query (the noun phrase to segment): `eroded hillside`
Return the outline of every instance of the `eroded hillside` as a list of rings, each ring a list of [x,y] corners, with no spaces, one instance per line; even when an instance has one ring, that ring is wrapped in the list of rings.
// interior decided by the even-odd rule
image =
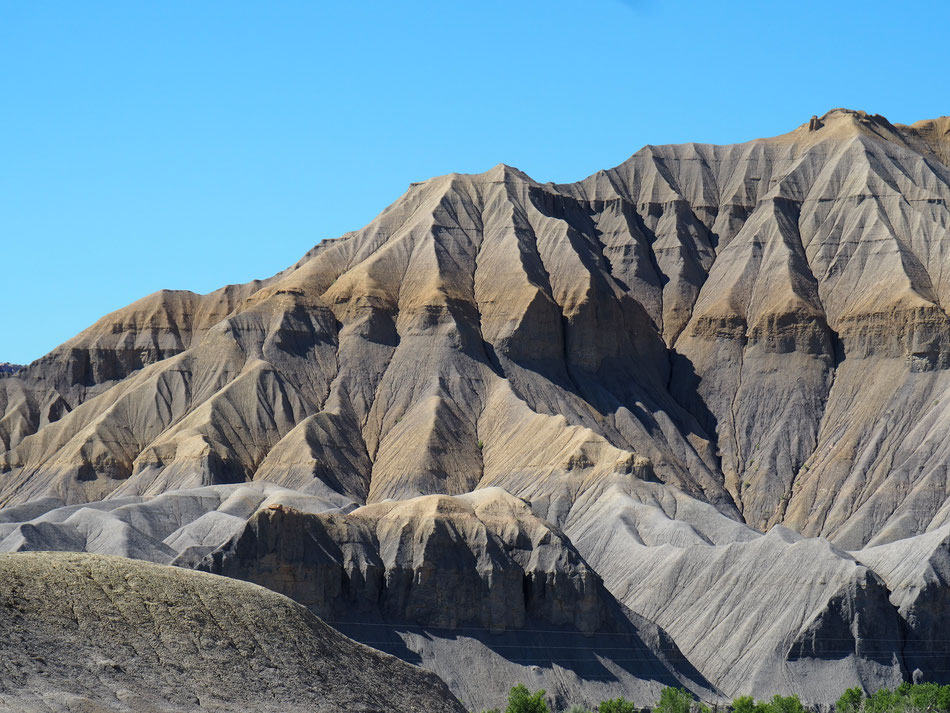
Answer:
[[[0,549],[87,549],[202,567],[269,584],[278,568],[305,561],[322,573],[297,598],[322,596],[324,584],[353,575],[356,561],[385,569],[383,525],[411,511],[407,528],[436,543],[432,523],[489,487],[529,506],[532,532],[549,532],[578,562],[553,569],[573,584],[572,606],[608,607],[635,633],[653,626],[702,676],[674,662],[655,665],[730,696],[746,692],[801,692],[809,700],[822,700],[854,681],[868,685],[892,684],[923,661],[913,652],[934,644],[915,622],[942,601],[928,562],[943,562],[950,505],[950,119],[893,126],[883,117],[836,109],[790,133],[731,146],[648,146],[617,167],[572,184],[541,184],[503,164],[481,175],[447,175],[414,185],[367,227],[318,245],[296,265],[266,280],[203,294],[158,292],[102,320],[18,373],[0,377]],[[274,541],[258,542],[268,504],[227,510],[220,497],[161,525],[138,511],[201,487],[243,484],[306,504],[305,522],[325,547],[359,550],[364,561],[275,554]],[[433,630],[446,622],[419,620],[408,598],[372,615],[388,624],[429,626],[429,644],[402,631],[398,645],[432,666],[448,655]],[[448,541],[460,558],[489,558],[499,577],[479,607],[527,575],[512,551],[493,560],[458,526]],[[485,622],[461,599],[447,607],[448,626],[524,630],[526,621]],[[437,546],[417,552],[422,571],[446,569]],[[571,636],[591,633],[586,624],[556,620]],[[435,582],[419,601],[444,601]],[[451,496],[429,513],[424,496]],[[507,529],[526,526],[510,507]]]

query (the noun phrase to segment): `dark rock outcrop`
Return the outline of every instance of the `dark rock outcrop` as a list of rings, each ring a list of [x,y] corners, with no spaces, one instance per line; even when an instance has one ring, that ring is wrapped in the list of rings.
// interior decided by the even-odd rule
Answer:
[[[484,707],[503,699],[513,677],[529,675],[562,701],[593,700],[604,687],[604,662],[616,661],[614,690],[648,703],[664,682],[687,686],[707,698],[716,694],[660,628],[620,606],[560,531],[532,514],[526,503],[498,489],[486,489],[460,496],[426,496],[403,502],[385,502],[346,513],[308,514],[278,505],[256,511],[244,529],[197,564],[197,569],[255,582],[291,597],[353,637],[397,653],[447,677],[454,691],[470,704]],[[508,669],[508,678],[496,679],[489,672]]]
[[[571,628],[587,635],[610,627],[609,594],[568,540],[554,528],[532,514],[528,504],[498,489],[483,489],[464,496],[426,496],[403,502],[387,502],[364,507],[348,513],[308,514],[276,505],[257,511],[241,531],[198,564],[199,569],[259,583],[303,603],[324,619],[335,621],[372,618],[435,628],[482,628],[497,632],[525,627],[528,621]]]

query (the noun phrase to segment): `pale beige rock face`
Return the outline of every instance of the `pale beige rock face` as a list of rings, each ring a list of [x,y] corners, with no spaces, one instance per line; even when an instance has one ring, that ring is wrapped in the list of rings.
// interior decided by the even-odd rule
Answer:
[[[22,713],[72,711],[158,713],[192,711],[345,711],[425,713],[464,713],[464,709],[436,676],[349,640],[288,599],[254,584],[121,558],[85,554],[23,553],[0,555],[0,640],[3,651],[0,681],[0,710]]]
[[[852,547],[923,531],[947,497],[945,403],[950,273],[945,269],[950,190],[948,118],[899,127],[859,111],[835,110],[785,136],[726,147],[695,145],[647,147],[619,166],[572,185],[538,184],[516,169],[501,165],[482,175],[449,175],[415,185],[365,229],[319,245],[295,266],[272,278],[202,296],[162,291],[112,315],[21,372],[0,379],[1,501],[10,504],[51,493],[69,502],[258,478],[305,490],[316,479],[363,502],[431,493],[462,493],[487,483],[534,495],[552,475],[585,485],[635,459],[657,477],[762,530],[775,522]]]
[[[532,514],[559,532],[619,602],[665,628],[701,674],[724,693],[771,694],[778,676],[785,690],[824,700],[843,685],[888,683],[907,672],[901,626],[926,639],[915,622],[937,610],[943,580],[893,572],[894,547],[913,550],[923,572],[931,535],[948,522],[950,442],[950,262],[950,118],[894,126],[882,117],[838,109],[785,135],[739,145],[648,146],[620,165],[573,184],[543,184],[504,164],[482,174],[445,176],[419,183],[360,231],[323,242],[279,276],[205,295],[161,292],[114,313],[24,370],[0,375],[0,500],[3,549],[93,549],[191,565],[264,516],[207,503],[193,521],[178,516],[168,532],[142,513],[143,503],[180,490],[243,484],[294,491],[326,525],[329,539],[378,545],[440,516],[414,512],[422,496],[460,496],[492,487],[530,501]],[[469,553],[478,514],[444,514],[460,521]],[[793,572],[796,587],[773,592],[772,581],[783,572]],[[723,571],[744,588],[741,596],[722,592]],[[866,645],[876,638],[889,639],[890,660]],[[926,597],[906,593],[913,577],[924,577]],[[740,635],[731,636],[737,611],[749,613]],[[439,559],[424,549],[412,570]],[[102,505],[128,497],[129,511]],[[877,611],[874,627],[856,614]],[[833,653],[823,642],[846,639]],[[508,513],[513,532],[524,518]],[[313,590],[330,583],[317,573]]]

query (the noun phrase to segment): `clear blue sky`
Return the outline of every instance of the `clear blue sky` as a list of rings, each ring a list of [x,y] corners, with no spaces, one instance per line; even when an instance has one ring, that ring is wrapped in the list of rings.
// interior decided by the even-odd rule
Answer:
[[[784,132],[834,106],[858,107],[903,123],[950,113],[950,61],[947,50],[950,2],[912,4],[863,0],[772,2],[669,2],[662,0],[538,0],[306,2],[7,0],[0,11],[0,361],[30,362],[108,312],[162,287],[203,291],[276,273],[321,240],[362,226],[415,181],[451,171],[480,172],[503,160],[542,180],[570,181],[620,162],[643,145],[687,141],[729,143]]]

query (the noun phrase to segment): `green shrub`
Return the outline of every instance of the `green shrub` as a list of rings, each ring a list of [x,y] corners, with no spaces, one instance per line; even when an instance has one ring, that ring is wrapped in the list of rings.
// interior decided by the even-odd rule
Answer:
[[[797,695],[793,695],[784,697],[780,695],[776,694],[768,704],[770,709],[771,713],[806,713],[806,710]]]
[[[911,706],[923,711],[936,711],[941,710],[941,700],[942,687],[934,683],[922,683],[924,684],[910,685],[903,690],[904,684],[898,688],[897,693],[902,694],[909,699]]]
[[[732,713],[761,713],[761,704],[756,704],[752,696],[742,696],[735,699],[732,703]]]
[[[894,690],[883,688],[867,697],[861,687],[846,689],[835,704],[835,713],[950,713],[950,685],[943,686],[933,683],[914,684],[905,681]],[[784,696],[776,694],[768,701],[756,701],[750,696],[740,696],[732,702],[731,713],[809,713],[797,695]],[[658,701],[653,708],[653,713],[711,713],[710,708],[699,701],[688,690],[667,687],[662,690]],[[506,713],[550,713],[543,689],[533,693],[525,686],[520,684],[510,689]],[[595,713],[639,713],[634,704],[622,697],[602,701]],[[583,706],[573,705],[564,713],[592,713]],[[500,713],[496,708],[481,713]]]
[[[508,705],[506,709],[505,713],[549,713],[549,709],[544,699],[546,691],[542,689],[532,694],[527,687],[522,684],[518,684],[511,689],[509,693]]]
[[[690,713],[695,703],[697,703],[696,698],[689,692],[683,689],[667,687],[662,690],[659,700],[653,709],[654,713]]]
[[[756,701],[750,696],[743,696],[734,700],[731,707],[733,713],[808,713],[796,695],[784,697],[776,694],[770,701]],[[848,711],[842,711],[839,713],[853,713]]]
[[[864,699],[864,691],[859,687],[854,687],[846,690],[838,700],[835,705],[837,713],[859,713]]]
[[[903,708],[901,700],[903,696],[895,691],[885,688],[875,691],[870,697],[868,697],[864,702],[863,710],[867,713],[892,713]]]
[[[615,699],[611,699],[603,701],[599,704],[598,713],[639,713],[633,702],[627,701],[623,696]]]

